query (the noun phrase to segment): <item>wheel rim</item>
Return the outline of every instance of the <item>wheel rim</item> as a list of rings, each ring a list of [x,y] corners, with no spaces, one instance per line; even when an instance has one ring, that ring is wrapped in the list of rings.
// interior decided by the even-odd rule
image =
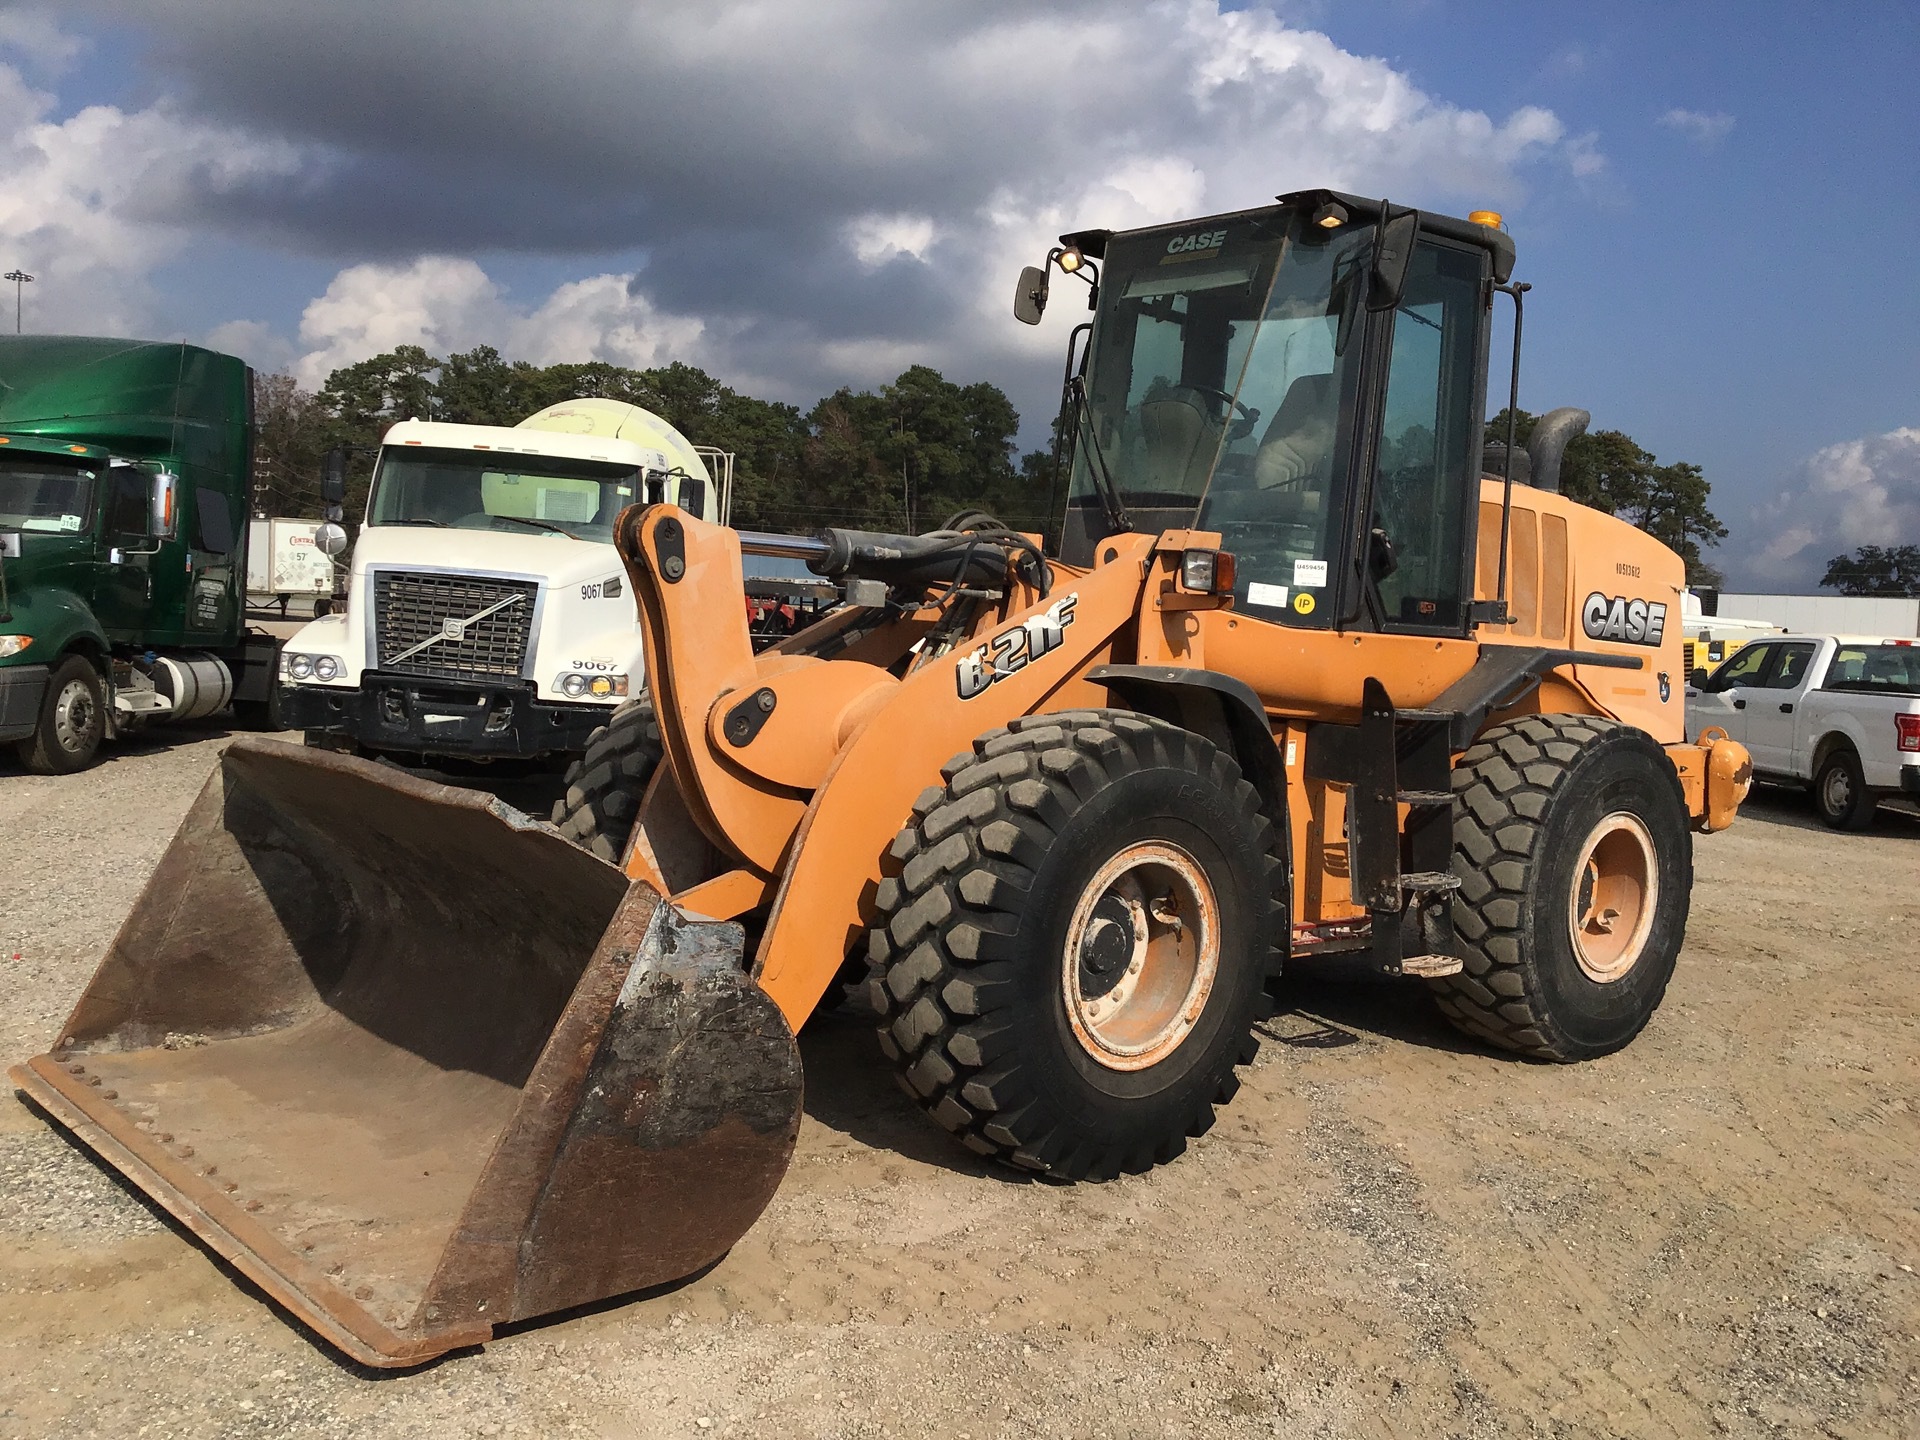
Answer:
[[[95,724],[97,713],[91,688],[82,680],[74,679],[63,687],[56,701],[53,715],[55,736],[62,750],[76,755],[84,749]]]
[[[1659,881],[1653,840],[1643,821],[1631,814],[1618,811],[1600,820],[1581,846],[1569,908],[1569,925],[1576,960],[1589,979],[1604,984],[1619,980],[1633,969],[1644,953],[1659,899]]]
[[[1834,763],[1828,766],[1822,786],[1823,801],[1829,814],[1843,815],[1850,809],[1853,799],[1851,778],[1844,764]]]
[[[1062,975],[1066,1009],[1076,1037],[1090,1056],[1105,1067],[1125,1071],[1145,1069],[1165,1058],[1186,1039],[1204,1008],[1218,973],[1220,942],[1219,906],[1212,885],[1195,859],[1177,846],[1157,841],[1134,844],[1109,859],[1088,882],[1075,909],[1064,947]]]

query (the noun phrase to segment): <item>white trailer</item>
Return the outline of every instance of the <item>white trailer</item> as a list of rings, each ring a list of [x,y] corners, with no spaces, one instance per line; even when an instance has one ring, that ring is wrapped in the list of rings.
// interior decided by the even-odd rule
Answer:
[[[317,544],[316,533],[323,522],[317,519],[275,517],[253,519],[249,526],[247,590],[250,598],[282,602],[283,608],[290,597],[324,598],[334,594],[334,560]]]

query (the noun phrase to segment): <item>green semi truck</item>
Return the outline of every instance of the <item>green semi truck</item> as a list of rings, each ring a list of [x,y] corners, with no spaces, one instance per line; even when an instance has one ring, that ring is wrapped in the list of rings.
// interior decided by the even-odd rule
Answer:
[[[253,375],[243,361],[192,345],[99,338],[30,336],[0,338],[0,746],[14,746],[26,768],[46,775],[76,771],[90,764],[103,741],[153,723],[207,717],[231,706],[243,725],[271,723],[279,642],[245,622]]]

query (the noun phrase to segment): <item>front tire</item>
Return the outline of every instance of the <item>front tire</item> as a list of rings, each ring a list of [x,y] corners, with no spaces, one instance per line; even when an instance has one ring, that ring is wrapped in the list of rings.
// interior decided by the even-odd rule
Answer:
[[[1594,1058],[1622,1048],[1644,1028],[1664,996],[1683,940],[1693,878],[1689,817],[1677,775],[1663,750],[1645,732],[1599,717],[1560,714],[1527,717],[1489,728],[1455,767],[1455,872],[1462,880],[1453,909],[1464,971],[1428,982],[1443,1013],[1465,1033],[1536,1058],[1565,1062]]]
[[[1825,759],[1813,781],[1812,794],[1816,810],[1823,822],[1831,828],[1846,831],[1864,831],[1872,826],[1877,806],[1877,799],[1867,787],[1858,757],[1851,748],[1840,744]]]
[[[68,655],[53,667],[35,733],[17,747],[21,763],[32,772],[44,775],[70,774],[92,764],[106,731],[105,689],[98,671],[83,655]]]
[[[648,784],[663,755],[663,743],[650,695],[640,695],[619,705],[610,716],[608,724],[591,732],[585,751],[564,772],[565,794],[553,807],[550,820],[569,840],[610,863],[621,864]]]
[[[1103,1179],[1174,1159],[1238,1089],[1236,1070],[1257,1052],[1252,1026],[1265,1011],[1264,986],[1287,942],[1286,895],[1280,845],[1256,793],[1226,754],[1188,731],[1127,712],[1079,711],[1024,718],[986,735],[944,768],[945,785],[928,789],[890,852],[898,870],[879,887],[867,995],[880,1017],[880,1042],[908,1090],[937,1121],[977,1153],[1068,1179]]]

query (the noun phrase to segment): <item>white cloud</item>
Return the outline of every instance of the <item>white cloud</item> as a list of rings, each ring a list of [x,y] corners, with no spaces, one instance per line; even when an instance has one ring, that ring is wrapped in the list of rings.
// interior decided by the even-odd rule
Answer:
[[[29,84],[18,65],[0,64],[0,259],[36,276],[26,295],[30,329],[139,334],[150,328],[155,307],[147,276],[190,242],[197,200],[233,193],[261,179],[295,174],[303,162],[297,146],[191,120],[166,103],[132,112],[108,105],[89,106],[63,121],[54,121],[55,96]],[[0,15],[0,51],[55,68],[77,52],[79,44],[31,15]]]
[[[1701,149],[1708,150],[1716,148],[1730,133],[1735,123],[1734,116],[1721,112],[1709,113],[1674,107],[1659,117],[1657,123],[1664,127],[1675,130]]]
[[[1864,544],[1895,545],[1920,542],[1920,427],[1904,427],[1883,434],[1845,441],[1820,450],[1802,465],[1791,483],[1755,511],[1746,529],[1751,535],[1768,537],[1746,569],[1754,581],[1791,590],[1812,590],[1830,559]]]
[[[634,292],[631,275],[604,274],[561,285],[538,307],[516,306],[476,262],[462,257],[425,256],[403,265],[365,264],[344,269],[304,311],[300,325],[302,352],[291,368],[303,385],[318,389],[333,369],[406,345],[417,345],[441,356],[487,343],[510,357],[538,364],[596,359],[638,368],[697,358],[704,327],[698,319],[663,314],[645,296]]]
[[[863,266],[874,267],[902,256],[924,261],[935,237],[936,229],[933,219],[924,215],[900,215],[869,214],[856,217],[847,227],[848,244]]]

